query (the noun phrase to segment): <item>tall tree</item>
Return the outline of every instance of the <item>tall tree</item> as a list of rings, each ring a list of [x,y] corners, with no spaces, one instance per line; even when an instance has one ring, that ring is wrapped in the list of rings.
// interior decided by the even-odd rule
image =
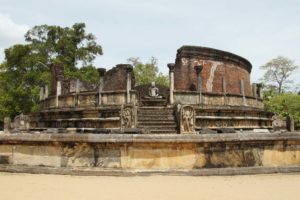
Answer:
[[[47,26],[49,25],[36,26],[27,32],[25,36],[27,43],[23,45],[19,44],[12,46],[5,50],[5,60],[0,65],[0,124],[5,116],[13,117],[21,113],[28,113],[34,111],[38,108],[39,94],[39,85],[50,82],[50,75],[48,65],[57,62],[63,63],[65,70],[65,76],[72,78],[78,78],[90,82],[96,82],[98,79],[98,74],[96,68],[91,64],[96,56],[102,54],[102,49],[100,45],[96,43],[96,39],[93,34],[85,32],[85,23],[77,23],[71,27]]]
[[[262,79],[262,80],[265,84],[269,84],[273,85],[277,87],[278,93],[283,93],[284,89],[288,88],[288,85],[293,81],[289,79],[291,75],[291,74],[299,67],[294,64],[294,61],[282,56],[278,56],[277,58],[271,60],[261,67],[261,69],[266,70],[266,71]]]
[[[25,40],[30,43],[33,48],[34,48],[34,52],[43,58],[43,63],[48,64],[55,62],[60,62],[64,64],[65,72],[66,77],[74,77],[82,79],[86,79],[82,75],[81,71],[77,68],[91,66],[93,61],[97,55],[102,55],[102,50],[101,46],[96,43],[96,39],[94,35],[90,33],[85,32],[85,23],[75,23],[71,28],[67,27],[53,26],[43,25],[34,27],[25,34]]]
[[[168,76],[163,75],[161,72],[159,72],[157,59],[155,57],[151,57],[149,61],[145,63],[142,63],[139,58],[135,58],[133,57],[126,60],[134,66],[134,71],[136,82],[137,85],[150,84],[148,83],[155,82],[156,84],[168,86]]]

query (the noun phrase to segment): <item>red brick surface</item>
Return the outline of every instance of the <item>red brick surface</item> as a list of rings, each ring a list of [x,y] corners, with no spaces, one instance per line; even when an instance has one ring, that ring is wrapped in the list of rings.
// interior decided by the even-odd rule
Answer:
[[[183,56],[178,53],[175,65],[174,76],[174,84],[175,90],[191,90],[193,84],[197,87],[197,80],[196,71],[194,70],[194,66],[199,64],[203,65],[203,69],[201,73],[202,81],[202,92],[222,93],[222,78],[223,76],[226,83],[226,93],[231,94],[241,94],[240,89],[240,80],[244,80],[244,90],[246,96],[252,96],[251,92],[250,77],[250,72],[246,68],[244,63],[234,62],[230,62],[225,59],[226,55],[224,55],[224,61],[222,61],[222,57],[217,57],[217,59],[213,59],[212,56],[206,58],[202,54],[201,57],[196,55],[194,56]],[[207,83],[211,75],[211,69],[214,64],[217,65],[216,69],[214,72],[211,91],[208,90]]]

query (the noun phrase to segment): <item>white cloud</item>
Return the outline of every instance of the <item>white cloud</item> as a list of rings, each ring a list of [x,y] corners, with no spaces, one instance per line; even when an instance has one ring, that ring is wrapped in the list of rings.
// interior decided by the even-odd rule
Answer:
[[[24,35],[29,28],[29,26],[15,23],[10,17],[9,15],[5,15],[0,13],[0,47],[1,49],[6,48],[11,45],[16,44],[14,43],[19,43],[24,41]]]

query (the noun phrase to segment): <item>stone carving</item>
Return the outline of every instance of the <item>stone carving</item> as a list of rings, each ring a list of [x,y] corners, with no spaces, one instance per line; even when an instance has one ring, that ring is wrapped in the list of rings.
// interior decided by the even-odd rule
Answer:
[[[191,106],[183,106],[181,109],[181,123],[180,130],[181,128],[181,133],[195,133],[195,112],[193,107]]]
[[[156,98],[159,97],[159,89],[155,86],[155,82],[153,82],[152,81],[151,86],[149,89],[149,96],[152,97]]]
[[[133,128],[135,127],[135,123],[134,110],[132,107],[123,107],[121,111],[121,129],[128,128]]]
[[[94,151],[93,147],[92,147],[86,143],[76,143],[73,145],[66,145],[62,150],[62,158],[63,156],[62,162],[62,166],[66,166],[85,167],[91,167],[95,165]]]
[[[283,120],[280,116],[274,115],[272,118],[272,125],[274,130],[286,129],[287,125],[285,120]]]
[[[28,115],[19,114],[21,115],[17,115],[14,119],[13,124],[12,122],[11,127],[14,129],[25,130],[29,129],[29,125],[30,127],[29,123],[30,119]]]

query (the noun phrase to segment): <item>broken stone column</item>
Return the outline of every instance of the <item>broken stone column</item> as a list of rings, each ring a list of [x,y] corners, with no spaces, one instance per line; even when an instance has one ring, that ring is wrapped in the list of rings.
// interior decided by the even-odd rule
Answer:
[[[260,84],[255,85],[257,86],[257,97],[259,98],[263,98],[263,95],[262,90],[263,86],[264,85]]]
[[[10,133],[11,127],[11,121],[10,117],[5,117],[4,120],[4,133]]]
[[[290,115],[288,116],[287,117],[286,123],[287,129],[289,132],[294,132],[295,130],[294,120],[293,116]]]
[[[45,91],[44,85],[41,85],[40,88],[39,100],[42,101],[45,99],[44,89]]]
[[[103,81],[104,77],[105,73],[106,73],[106,69],[102,68],[98,68],[97,71],[98,69],[99,79],[99,83],[98,94],[99,92],[98,97],[98,105],[101,105],[102,103],[102,95],[103,87],[104,79]]]
[[[44,99],[48,98],[49,94],[48,87],[48,85],[45,85],[44,88]]]
[[[74,107],[78,106],[79,104],[79,100],[78,96],[80,92],[80,83],[79,79],[76,79],[75,88],[75,92],[74,103]]]
[[[244,80],[240,80],[240,94],[242,95],[243,101],[243,103],[246,107],[247,104],[245,95],[244,86]]]
[[[56,90],[56,107],[59,107],[59,98],[58,98],[61,94],[62,87],[61,86],[61,81],[57,81],[57,85],[56,83],[57,87]]]
[[[171,105],[174,103],[174,99],[173,95],[174,89],[174,69],[175,65],[174,63],[170,63],[167,65],[169,69],[169,82],[170,90],[169,101]]]
[[[201,72],[203,68],[203,66],[201,65],[196,65],[195,67],[194,65],[195,72],[196,70],[197,78],[197,90],[199,94],[199,104],[203,104],[202,97],[202,81]]]
[[[127,89],[126,87],[127,94],[126,103],[130,103],[131,101],[130,95],[131,87],[131,79],[133,68],[131,65],[128,65],[126,69],[127,71]]]
[[[226,77],[222,76],[222,93],[225,94],[226,94],[226,83],[225,78]]]
[[[258,84],[254,83],[252,85],[252,93],[253,97],[257,98],[258,94],[257,96],[257,85]]]

